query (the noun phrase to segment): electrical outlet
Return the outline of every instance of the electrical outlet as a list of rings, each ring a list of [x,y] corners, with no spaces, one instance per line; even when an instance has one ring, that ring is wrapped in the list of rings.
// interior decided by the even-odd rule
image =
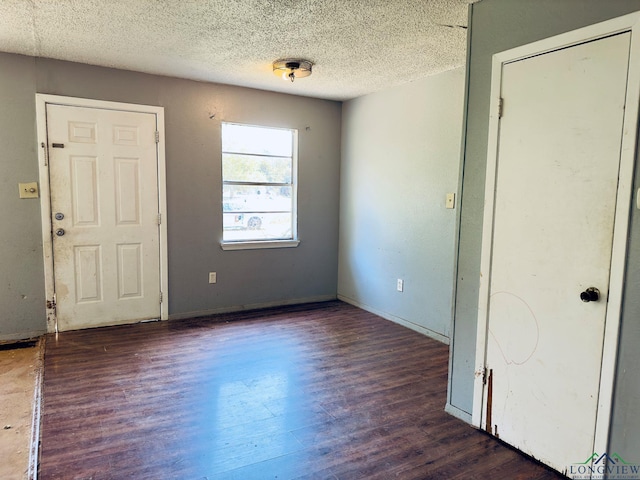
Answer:
[[[404,284],[404,283],[403,279],[397,279],[397,291],[399,292],[403,292]]]
[[[215,284],[217,281],[217,273],[215,272],[209,272],[209,284]]]

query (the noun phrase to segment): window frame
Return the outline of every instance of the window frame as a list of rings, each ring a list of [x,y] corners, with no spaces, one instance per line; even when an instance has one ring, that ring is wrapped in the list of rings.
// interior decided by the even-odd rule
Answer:
[[[222,238],[220,245],[223,250],[239,250],[285,248],[297,247],[300,243],[298,236],[298,130],[294,128],[269,126],[226,121],[222,121],[220,133],[221,143],[221,173],[222,199],[221,203],[222,225]],[[230,212],[224,212],[224,189],[225,185],[248,186],[271,186],[291,186],[291,238],[269,239],[224,240],[224,214]],[[285,184],[278,182],[263,182],[241,181],[236,180],[226,181],[224,177],[224,166],[222,159],[225,154],[232,154],[256,156],[265,156],[256,154],[247,154],[246,152],[226,151],[222,145],[224,145],[222,130],[224,125],[232,125],[242,127],[251,127],[275,130],[282,130],[291,132],[292,141],[291,162],[291,184]],[[277,155],[273,155],[274,158],[284,158]]]

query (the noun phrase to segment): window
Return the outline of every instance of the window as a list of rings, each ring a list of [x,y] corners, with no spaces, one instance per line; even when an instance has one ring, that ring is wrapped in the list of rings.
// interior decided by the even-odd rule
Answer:
[[[223,190],[222,208],[223,216],[223,248],[244,247],[250,242],[249,248],[291,246],[297,246],[296,217],[297,130],[222,123],[222,168]]]

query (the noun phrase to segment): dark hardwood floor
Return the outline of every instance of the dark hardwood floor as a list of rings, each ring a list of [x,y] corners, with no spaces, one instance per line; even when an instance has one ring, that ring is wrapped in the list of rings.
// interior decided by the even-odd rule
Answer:
[[[63,333],[46,338],[43,420],[39,479],[210,479],[552,479],[563,478],[443,411],[446,396],[448,347],[438,342],[369,313],[340,302],[318,304],[225,315],[204,319],[150,323]]]

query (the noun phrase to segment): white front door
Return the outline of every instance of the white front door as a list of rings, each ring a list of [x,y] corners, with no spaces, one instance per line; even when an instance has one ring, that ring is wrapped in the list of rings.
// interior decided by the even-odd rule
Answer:
[[[560,471],[590,458],[594,451],[594,440],[609,289],[610,269],[622,142],[631,34],[627,32],[502,65],[502,116],[500,120],[495,183],[493,216],[485,364],[488,376],[484,400],[482,426],[501,439]],[[599,298],[585,303],[590,287],[599,290]]]
[[[66,330],[160,318],[161,297],[158,168],[156,141],[156,114],[47,104],[46,109],[49,162],[49,177],[53,240],[53,264],[58,330]]]

